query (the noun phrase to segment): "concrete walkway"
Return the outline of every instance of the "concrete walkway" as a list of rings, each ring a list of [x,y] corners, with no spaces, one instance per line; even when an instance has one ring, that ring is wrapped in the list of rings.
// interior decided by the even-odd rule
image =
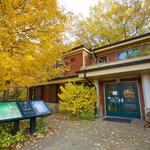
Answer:
[[[141,125],[141,123],[137,123],[137,121],[135,121],[131,123],[119,123],[107,121],[103,121],[103,120],[99,118],[95,121],[74,121],[62,119],[63,118],[56,116],[58,115],[53,115],[48,118],[48,123],[51,125],[59,128],[59,132],[57,134],[51,135],[48,136],[38,141],[34,146],[30,145],[26,146],[23,150],[150,150],[150,129],[144,129]]]

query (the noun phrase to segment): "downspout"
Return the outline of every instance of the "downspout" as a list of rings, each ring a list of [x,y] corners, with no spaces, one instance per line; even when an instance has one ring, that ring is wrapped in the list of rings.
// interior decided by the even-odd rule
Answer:
[[[96,64],[97,62],[97,57],[95,51],[92,49],[91,48],[92,54],[94,57]]]
[[[88,79],[86,75],[86,71],[84,71],[84,77],[86,81],[96,88],[96,86]]]
[[[94,87],[95,87],[96,90],[96,86],[87,78],[86,74],[86,70],[85,69],[83,73],[84,75],[84,79]],[[97,101],[96,99],[95,105],[95,109],[94,110],[95,114],[95,118],[97,118],[98,114],[97,105]],[[95,64],[97,62],[97,58],[96,54],[93,49],[91,49],[92,51],[92,56],[93,56],[95,60]]]

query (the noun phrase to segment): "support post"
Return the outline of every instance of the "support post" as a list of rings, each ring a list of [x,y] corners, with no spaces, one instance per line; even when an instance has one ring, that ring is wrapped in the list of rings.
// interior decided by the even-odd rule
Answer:
[[[144,96],[145,110],[145,118],[146,116],[146,112],[147,114],[150,110],[150,74],[144,74],[141,76],[142,80],[143,92]]]
[[[16,121],[15,121],[13,126],[12,135],[16,135],[19,130],[19,120],[18,120]]]
[[[36,117],[32,118],[30,118],[30,125],[29,130],[30,134],[33,134],[36,130]]]
[[[98,109],[101,109],[96,107],[99,106],[100,107],[99,94],[99,84],[98,80],[94,80],[93,84],[95,85],[96,89],[97,99],[95,105],[95,109],[96,117],[99,117],[100,113],[100,110]]]

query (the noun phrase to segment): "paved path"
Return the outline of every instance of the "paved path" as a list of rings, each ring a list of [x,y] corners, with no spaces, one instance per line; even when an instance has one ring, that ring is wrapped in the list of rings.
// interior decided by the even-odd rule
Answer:
[[[50,135],[41,140],[37,142],[37,144],[33,146],[29,145],[23,149],[21,150],[150,150],[150,129],[145,129],[143,128],[135,121],[131,123],[118,123],[107,121],[103,121],[102,119],[98,119],[95,121],[75,121],[65,120],[61,119],[54,115],[49,117],[49,123],[53,126],[59,127],[60,129],[58,133],[54,135]]]

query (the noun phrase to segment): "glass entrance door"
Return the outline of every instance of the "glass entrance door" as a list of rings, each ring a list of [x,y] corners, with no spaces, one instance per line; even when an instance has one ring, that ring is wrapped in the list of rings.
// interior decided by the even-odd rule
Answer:
[[[140,112],[139,101],[138,94],[137,83],[135,82],[132,82],[128,83],[122,83],[120,84],[121,96],[121,100],[123,104],[123,116],[127,117],[140,118]]]
[[[108,116],[116,116],[127,117],[140,118],[139,97],[138,99],[138,96],[137,83],[135,82],[127,82],[129,83],[124,83],[110,84],[106,84],[105,87],[106,106],[106,111]]]
[[[120,101],[120,91],[118,85],[119,84],[106,84],[105,87],[106,105],[106,107],[107,115],[112,116],[117,116],[122,114],[122,103]]]

